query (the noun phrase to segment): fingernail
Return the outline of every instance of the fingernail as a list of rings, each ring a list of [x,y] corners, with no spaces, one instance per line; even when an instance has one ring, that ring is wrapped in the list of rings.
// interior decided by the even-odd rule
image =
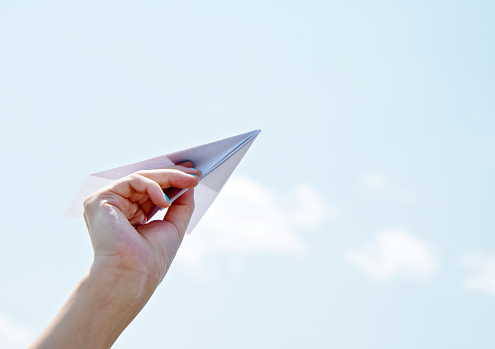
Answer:
[[[170,200],[166,194],[164,194],[165,197],[168,202],[170,202]]]
[[[192,176],[199,177],[197,175],[193,174],[188,174]]]
[[[193,161],[189,160],[185,160],[179,163],[182,163],[189,162],[193,163]]]

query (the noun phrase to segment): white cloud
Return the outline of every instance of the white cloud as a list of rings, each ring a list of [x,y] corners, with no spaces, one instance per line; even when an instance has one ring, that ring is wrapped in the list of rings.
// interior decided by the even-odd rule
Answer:
[[[339,213],[335,208],[328,205],[323,197],[318,192],[315,188],[308,184],[300,184],[291,190],[297,204],[297,210],[291,213],[292,220],[294,224],[301,227],[310,228],[315,226],[328,219],[331,220],[338,218]]]
[[[413,203],[416,199],[416,195],[410,190],[400,185],[394,183],[385,175],[381,173],[377,172],[369,172],[362,175],[361,179],[361,183],[367,188],[371,191],[378,195],[389,199],[401,201],[402,203],[409,204]]]
[[[30,331],[25,327],[15,322],[6,314],[0,312],[0,348],[7,349],[19,349],[27,347],[32,339]]]
[[[345,260],[353,266],[359,269],[367,274],[371,277],[380,280],[387,280],[395,276],[401,275],[418,279],[428,279],[435,273],[438,267],[433,253],[430,247],[425,243],[419,239],[413,236],[403,229],[390,229],[379,231],[374,241],[365,247],[349,251],[344,256]]]
[[[298,256],[304,255],[307,251],[307,246],[299,235],[299,231],[313,228],[328,219],[334,219],[338,216],[338,212],[326,203],[325,199],[309,184],[301,184],[294,187],[287,193],[281,193],[266,187],[247,177],[233,176],[229,181],[191,236],[187,236],[177,256],[177,262],[191,272],[207,278],[218,275],[219,271],[218,267],[214,265],[212,259],[218,257],[227,256],[230,269],[239,270],[242,266],[242,260],[251,255],[265,253]]]
[[[388,180],[383,174],[376,172],[371,172],[364,175],[363,174],[362,180],[363,184],[369,187],[383,187],[387,185],[388,184]]]
[[[490,294],[495,295],[495,256],[487,254],[481,251],[471,251],[466,253],[462,256],[461,263],[463,267],[472,271],[472,274],[464,279],[464,285],[467,289],[472,290],[479,291]]]

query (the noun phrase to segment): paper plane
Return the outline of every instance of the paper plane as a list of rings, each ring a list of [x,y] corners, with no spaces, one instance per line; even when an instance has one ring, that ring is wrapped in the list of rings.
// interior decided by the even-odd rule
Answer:
[[[108,170],[89,175],[65,213],[66,217],[83,216],[83,201],[94,192],[119,179],[140,170],[148,170],[161,168],[174,165],[187,160],[193,161],[195,167],[202,171],[199,185],[194,189],[195,209],[187,229],[187,234],[191,232],[211,205],[245,154],[261,131],[257,130],[250,132],[180,151]],[[148,220],[162,219],[165,213],[157,208],[149,215]],[[172,190],[166,192],[172,202],[187,190]]]

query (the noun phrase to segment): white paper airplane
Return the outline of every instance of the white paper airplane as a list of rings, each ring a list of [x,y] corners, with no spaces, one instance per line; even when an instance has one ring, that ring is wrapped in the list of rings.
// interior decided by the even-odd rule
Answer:
[[[174,165],[189,159],[194,163],[194,167],[202,171],[199,185],[194,189],[195,209],[187,229],[188,234],[192,231],[202,217],[213,202],[245,154],[261,131],[257,130],[250,132],[180,151],[124,166],[89,175],[65,213],[65,217],[83,216],[83,200],[94,192],[119,179],[140,170],[150,170]],[[172,202],[186,190],[176,190],[166,192]],[[160,212],[156,209],[148,216],[149,220],[163,218],[165,211]]]

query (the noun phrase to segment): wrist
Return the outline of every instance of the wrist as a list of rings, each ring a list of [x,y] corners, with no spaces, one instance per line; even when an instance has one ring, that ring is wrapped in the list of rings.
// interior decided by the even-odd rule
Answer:
[[[109,256],[95,256],[93,263],[90,269],[89,276],[94,276],[95,279],[107,280],[111,280],[111,285],[122,290],[126,290],[129,297],[133,297],[146,298],[146,301],[152,295],[159,283],[151,272],[145,267],[139,264],[119,257]]]

